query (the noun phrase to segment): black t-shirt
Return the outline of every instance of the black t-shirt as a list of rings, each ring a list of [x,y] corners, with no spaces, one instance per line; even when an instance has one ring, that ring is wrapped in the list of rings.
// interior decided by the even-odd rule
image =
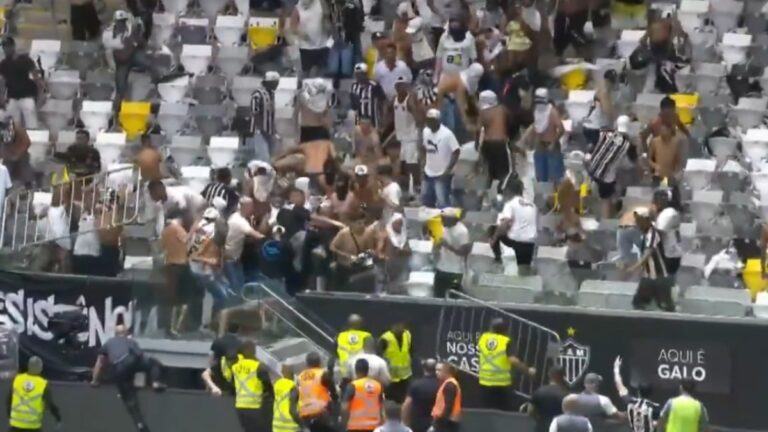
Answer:
[[[411,422],[413,431],[425,431],[430,427],[432,420],[431,412],[434,405],[436,397],[440,384],[435,376],[426,376],[413,381],[408,391],[408,395],[412,400]]]
[[[237,351],[241,343],[239,337],[234,334],[228,333],[214,340],[211,345],[210,350],[213,354],[215,361],[219,361],[223,357]]]
[[[8,99],[36,98],[37,94],[37,87],[34,81],[30,77],[33,71],[37,70],[37,66],[28,55],[18,55],[17,56],[0,61],[0,73],[5,81]]]
[[[550,384],[539,388],[532,394],[531,401],[537,412],[536,429],[537,432],[543,432],[547,431],[554,417],[562,414],[562,400],[570,393],[567,389],[560,386]]]
[[[295,207],[291,209],[284,208],[279,211],[276,218],[277,220],[277,224],[281,226],[285,229],[284,237],[289,239],[296,233],[305,229],[307,224],[310,220],[310,211],[303,207]]]

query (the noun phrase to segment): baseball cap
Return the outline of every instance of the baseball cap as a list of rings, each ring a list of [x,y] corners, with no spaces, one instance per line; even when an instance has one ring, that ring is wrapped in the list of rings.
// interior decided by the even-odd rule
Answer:
[[[651,212],[650,214],[650,209],[647,207],[638,207],[633,210],[633,213],[637,216],[639,216],[645,218],[650,218]]]
[[[125,20],[129,18],[130,16],[129,12],[128,12],[124,10],[116,10],[114,13],[113,19],[116,20]]]
[[[603,380],[602,376],[596,373],[590,372],[585,376],[584,380],[584,384],[586,385],[590,385],[595,386],[600,384]]]
[[[406,77],[401,75],[402,76],[398,76],[395,81],[395,84],[408,84],[410,83],[408,79]]]
[[[458,218],[460,213],[459,209],[451,207],[448,207],[441,210],[441,216]]]
[[[423,19],[420,17],[417,17],[410,19],[406,28],[405,31],[408,34],[413,34],[419,31],[423,26]]]
[[[432,108],[428,110],[426,114],[426,117],[432,119],[440,119],[441,115],[440,111],[438,109]]]
[[[480,93],[479,97],[479,101],[478,105],[481,110],[487,109],[498,105],[498,99],[496,94],[491,90],[485,90]]]
[[[368,170],[367,166],[360,164],[362,165],[356,165],[354,168],[354,174],[358,176],[363,176],[368,175]]]
[[[219,211],[215,208],[214,207],[210,207],[205,210],[203,214],[203,218],[209,220],[213,220],[218,219],[219,215]]]
[[[629,117],[625,115],[622,115],[617,118],[616,125],[616,130],[621,133],[628,133],[630,121]]]
[[[368,68],[367,64],[363,63],[357,63],[354,68],[354,72],[358,72],[367,73],[368,69]]]
[[[278,72],[274,71],[269,71],[267,72],[266,72],[264,80],[267,81],[276,81],[280,80],[280,75]]]
[[[549,94],[547,88],[540,87],[535,90],[534,97],[536,103],[544,103],[548,102],[549,98]]]

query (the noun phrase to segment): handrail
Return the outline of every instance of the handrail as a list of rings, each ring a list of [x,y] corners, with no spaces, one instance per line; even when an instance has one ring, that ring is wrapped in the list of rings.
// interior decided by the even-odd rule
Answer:
[[[303,332],[271,306],[265,303],[266,304],[261,305],[279,318],[287,325],[297,333],[300,335],[318,351],[327,355],[329,354],[326,350],[313,341],[310,337]]]
[[[273,291],[261,283],[248,283],[243,287],[256,286],[265,292],[295,314],[300,320],[306,324],[327,342],[333,344],[335,341],[333,337],[329,335],[323,330],[304,316],[293,306]],[[253,298],[249,298],[243,295],[243,299],[247,301],[258,300]],[[300,330],[299,333],[304,334]]]

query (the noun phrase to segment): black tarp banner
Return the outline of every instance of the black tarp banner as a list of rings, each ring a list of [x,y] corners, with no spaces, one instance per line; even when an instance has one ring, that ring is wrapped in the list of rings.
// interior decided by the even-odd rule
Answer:
[[[617,357],[623,357],[622,371],[626,385],[636,385],[641,378],[655,385],[654,399],[661,402],[675,395],[678,375],[688,374],[699,382],[699,396],[707,407],[713,423],[722,426],[747,429],[766,430],[768,411],[763,407],[768,393],[768,374],[764,373],[768,350],[768,344],[762,343],[768,333],[768,324],[762,320],[702,318],[672,314],[596,311],[574,308],[516,305],[494,305],[559,333],[562,344],[555,360],[563,365],[575,390],[579,390],[583,376],[588,372],[598,372],[604,379],[602,390],[620,404],[613,382],[613,364]],[[476,356],[471,345],[480,330],[476,318],[487,308],[457,301],[400,299],[395,297],[367,299],[363,296],[312,293],[298,295],[301,304],[335,329],[343,329],[347,318],[352,312],[362,315],[367,328],[377,336],[397,321],[404,322],[412,332],[414,354],[417,359],[441,355],[473,368]],[[477,407],[481,400],[476,380],[467,374],[461,378],[466,404]],[[441,316],[457,316],[447,326]]]
[[[108,278],[77,277],[64,275],[11,272],[0,272],[0,326],[13,327],[18,334],[22,358],[34,353],[43,358],[47,370],[67,370],[92,366],[98,346],[114,335],[115,326],[122,323],[130,328],[132,316],[132,287],[137,281]],[[51,315],[78,307],[88,319],[87,329],[77,335],[77,346],[66,345],[57,340],[49,327]]]

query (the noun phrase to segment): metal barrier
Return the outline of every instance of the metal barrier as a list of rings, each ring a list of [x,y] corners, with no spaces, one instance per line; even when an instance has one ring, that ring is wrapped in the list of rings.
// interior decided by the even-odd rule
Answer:
[[[4,200],[2,210],[2,221],[0,225],[0,247],[17,250],[30,246],[78,235],[69,233],[70,222],[80,214],[86,213],[94,216],[94,228],[80,232],[80,234],[102,228],[117,227],[131,222],[138,218],[142,188],[142,181],[138,168],[132,165],[90,176],[80,177],[52,186],[52,192],[47,192],[22,190],[11,194]],[[59,230],[52,222],[54,218],[62,219],[58,225],[67,228]]]
[[[534,390],[547,382],[547,369],[558,356],[560,345],[560,338],[557,333],[550,329],[512,313],[503,310],[487,302],[475,298],[459,291],[452,290],[446,295],[447,303],[441,307],[436,351],[441,359],[450,362],[471,375],[478,376],[479,366],[477,344],[482,333],[488,330],[490,323],[494,318],[501,317],[508,326],[506,334],[512,339],[517,357],[530,367],[536,368],[537,372],[534,378],[524,374],[517,374],[514,380],[516,393],[528,399]],[[452,300],[472,303],[469,308],[467,304],[455,304]]]

